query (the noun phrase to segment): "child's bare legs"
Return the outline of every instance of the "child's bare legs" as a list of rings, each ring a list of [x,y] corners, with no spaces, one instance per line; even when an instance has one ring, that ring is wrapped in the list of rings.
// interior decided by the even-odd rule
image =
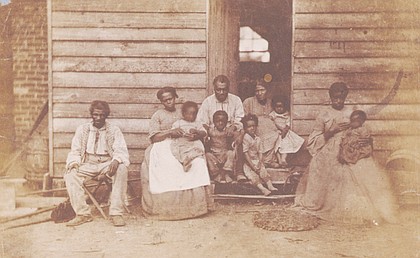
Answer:
[[[271,193],[271,191],[263,186],[260,182],[259,184],[257,184],[258,189],[266,196],[270,195]]]
[[[287,165],[287,160],[286,162],[287,154],[288,153],[284,153],[276,152],[276,156],[279,163],[280,167],[286,167]]]
[[[231,183],[233,181],[229,174],[230,174],[233,172],[223,169],[222,168],[221,173],[223,176],[222,175],[222,180],[223,180],[227,183]]]
[[[271,191],[277,191],[279,190],[275,187],[273,185],[271,180],[269,180],[265,183],[267,184],[267,188]]]

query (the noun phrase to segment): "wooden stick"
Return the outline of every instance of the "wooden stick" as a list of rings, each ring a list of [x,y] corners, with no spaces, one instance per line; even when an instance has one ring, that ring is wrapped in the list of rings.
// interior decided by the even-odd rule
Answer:
[[[0,221],[0,224],[2,224],[13,221],[23,218],[30,217],[34,215],[36,215],[45,212],[53,210],[56,206],[55,204],[54,206],[50,206],[42,208],[38,210],[28,214],[22,215],[12,218]]]
[[[270,196],[258,195],[244,195],[226,194],[215,194],[214,193],[213,198],[218,199],[261,199],[276,200],[288,198],[292,198],[296,196],[297,195],[274,195]]]
[[[51,218],[46,218],[48,219],[44,219],[39,221],[30,222],[22,224],[11,226],[5,228],[2,230],[6,230],[20,227],[31,225],[38,224],[46,222],[51,221]]]
[[[83,183],[81,184],[83,188],[88,195],[91,200],[95,206],[100,212],[104,219],[107,219],[107,217],[103,210],[100,206],[100,205],[96,200],[94,196],[89,192],[86,186]]]

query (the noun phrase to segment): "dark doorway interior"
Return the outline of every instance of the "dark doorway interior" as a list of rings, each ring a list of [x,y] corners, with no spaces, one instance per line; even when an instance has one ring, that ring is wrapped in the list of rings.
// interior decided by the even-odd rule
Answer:
[[[291,85],[291,63],[292,41],[292,0],[240,0],[238,4],[241,31],[240,36],[239,50],[240,60],[237,72],[237,77],[238,93],[242,100],[246,98],[254,95],[255,79],[263,78],[271,84],[273,94],[281,92],[290,97]]]

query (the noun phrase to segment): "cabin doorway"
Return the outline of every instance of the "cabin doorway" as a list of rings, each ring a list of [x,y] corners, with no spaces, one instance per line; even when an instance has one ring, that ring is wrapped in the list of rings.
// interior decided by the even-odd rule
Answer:
[[[212,92],[212,80],[218,74],[226,74],[231,80],[231,91],[239,95],[242,100],[254,95],[255,80],[263,78],[270,83],[273,94],[282,94],[290,96],[291,88],[292,30],[292,0],[242,0],[234,1],[212,0],[209,3],[209,37],[208,41],[209,73],[209,91]]]

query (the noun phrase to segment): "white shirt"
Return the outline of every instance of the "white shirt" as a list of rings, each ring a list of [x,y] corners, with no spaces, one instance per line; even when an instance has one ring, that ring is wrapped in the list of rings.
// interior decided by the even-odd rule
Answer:
[[[203,102],[198,112],[197,116],[197,120],[208,126],[213,125],[213,115],[216,111],[221,110],[227,112],[228,116],[228,126],[234,124],[238,130],[242,130],[242,125],[241,120],[244,116],[244,110],[243,105],[241,100],[238,96],[228,93],[228,96],[225,101],[221,102],[216,98],[215,94],[208,96]]]

